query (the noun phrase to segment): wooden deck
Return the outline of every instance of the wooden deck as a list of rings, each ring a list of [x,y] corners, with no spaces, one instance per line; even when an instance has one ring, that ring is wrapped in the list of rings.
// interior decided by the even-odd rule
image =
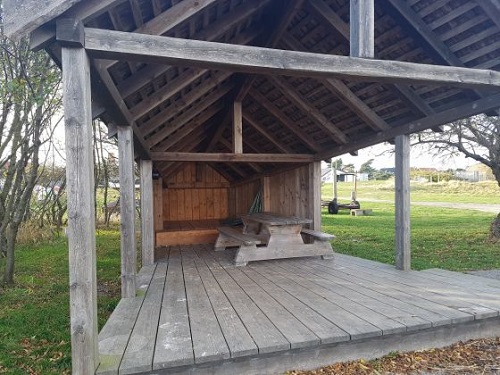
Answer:
[[[138,282],[139,288],[138,297],[122,300],[99,335],[101,363],[98,374],[174,373],[261,374],[278,374],[292,368],[312,368],[325,364],[349,359],[376,357],[394,350],[409,350],[444,345],[463,339],[500,335],[500,281],[441,270],[401,272],[391,266],[338,254],[333,259],[307,258],[249,263],[247,267],[233,267],[231,260],[234,255],[233,251],[214,252],[207,246],[176,246],[169,249],[167,258],[141,270]]]

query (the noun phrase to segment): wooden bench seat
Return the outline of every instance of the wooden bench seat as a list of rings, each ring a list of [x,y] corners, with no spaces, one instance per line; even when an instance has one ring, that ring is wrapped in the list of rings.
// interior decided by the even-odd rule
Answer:
[[[226,247],[237,246],[255,247],[255,246],[263,243],[260,237],[256,235],[248,234],[243,234],[241,228],[229,227],[218,227],[219,236],[218,237],[214,247],[215,251],[223,251]]]
[[[335,239],[335,235],[319,231],[303,228],[301,230],[301,234],[305,234],[309,236],[315,240],[322,241],[327,241]]]

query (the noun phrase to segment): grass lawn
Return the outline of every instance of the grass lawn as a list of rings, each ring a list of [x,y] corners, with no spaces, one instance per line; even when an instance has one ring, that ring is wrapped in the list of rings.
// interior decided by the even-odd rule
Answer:
[[[33,246],[22,246],[17,251],[16,287],[0,288],[0,373],[13,374],[71,374],[70,367],[69,301],[67,242],[65,236],[52,241]],[[99,230],[97,240],[99,291],[99,325],[103,324],[119,300],[120,287],[119,283],[120,269],[119,231],[115,230]]]
[[[489,181],[474,183],[454,181],[435,183],[423,183],[411,181],[411,201],[418,201],[451,202],[469,203],[500,204],[500,189],[497,183],[493,181]],[[364,181],[358,182],[357,197],[360,202],[372,200],[394,200],[394,179],[385,181]],[[341,203],[348,203],[350,198],[350,194],[354,187],[353,182],[338,182],[338,195]],[[322,198],[325,200],[331,200],[333,196],[333,187],[331,183],[322,183]]]
[[[16,286],[0,289],[0,373],[17,374],[70,374],[70,362],[67,246],[64,236],[54,240],[18,247],[17,256]],[[488,228],[495,215],[481,212],[413,206],[412,211],[412,247],[413,269],[421,269],[439,267],[454,270],[500,268],[500,244],[488,243]],[[373,203],[363,206],[374,210],[374,216],[351,217],[348,211],[342,211],[337,215],[330,215],[323,211],[323,230],[336,234],[337,238],[333,243],[335,251],[393,264],[394,252],[394,206],[390,203]],[[99,292],[99,325],[103,324],[117,303],[120,292],[119,280],[120,264],[118,232],[117,228],[98,231],[97,239]],[[475,195],[477,204],[480,197]]]

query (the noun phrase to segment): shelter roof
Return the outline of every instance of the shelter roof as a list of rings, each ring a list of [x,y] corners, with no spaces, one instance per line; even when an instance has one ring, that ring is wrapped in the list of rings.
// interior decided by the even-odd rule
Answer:
[[[360,75],[347,71],[351,60],[339,60],[338,64],[333,60],[324,60],[322,56],[349,56],[349,0],[57,0],[41,2],[34,0],[5,0],[6,32],[15,36],[30,31],[33,48],[45,48],[59,63],[61,46],[55,40],[56,18],[75,18],[82,21],[87,31],[97,39],[109,32],[110,40],[100,46],[94,40],[91,55],[94,110],[109,124],[133,126],[138,149],[144,157],[152,157],[156,168],[164,175],[175,173],[177,161],[193,153],[213,153],[218,155],[232,152],[234,101],[242,103],[244,153],[262,155],[244,163],[233,163],[234,158],[206,160],[230,181],[236,182],[278,170],[295,163],[324,159],[392,139],[396,136],[431,128],[478,112],[490,112],[500,105],[500,4],[495,0],[391,0],[375,2],[375,59],[382,61],[379,69],[372,68],[377,64],[359,65]],[[164,38],[173,55],[144,58],[132,51],[120,59],[105,50],[116,48],[122,38],[137,35],[137,46],[158,46],[157,39],[140,39],[147,35],[158,35],[177,39]],[[281,162],[270,163],[263,158],[267,155],[284,154]],[[254,61],[270,61],[266,68],[252,66]],[[207,41],[223,43],[219,46],[184,42]],[[319,55],[286,54],[281,51],[303,51]],[[411,79],[414,71],[422,78],[429,70],[428,80]],[[39,17],[17,16],[36,9]],[[393,61],[426,64],[411,66],[392,64]],[[237,58],[247,63],[244,68],[232,62]],[[238,49],[233,46],[250,46],[271,48]],[[450,70],[432,70],[436,66],[448,66]],[[171,57],[181,50],[182,58]],[[474,68],[469,73],[458,68]],[[110,34],[114,30],[127,34]]]

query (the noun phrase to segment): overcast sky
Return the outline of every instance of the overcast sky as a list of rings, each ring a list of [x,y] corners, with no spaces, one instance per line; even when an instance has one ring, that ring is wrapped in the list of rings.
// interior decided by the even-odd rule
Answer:
[[[354,156],[347,154],[339,156],[342,160],[343,164],[354,164],[357,170],[364,163],[371,159],[374,159],[372,166],[377,169],[394,167],[395,164],[393,150],[394,152],[394,146],[386,143],[359,150],[358,156]],[[478,163],[473,160],[462,156],[458,156],[451,159],[432,158],[421,147],[412,147],[410,167],[427,168],[436,168],[440,170],[463,168]]]

